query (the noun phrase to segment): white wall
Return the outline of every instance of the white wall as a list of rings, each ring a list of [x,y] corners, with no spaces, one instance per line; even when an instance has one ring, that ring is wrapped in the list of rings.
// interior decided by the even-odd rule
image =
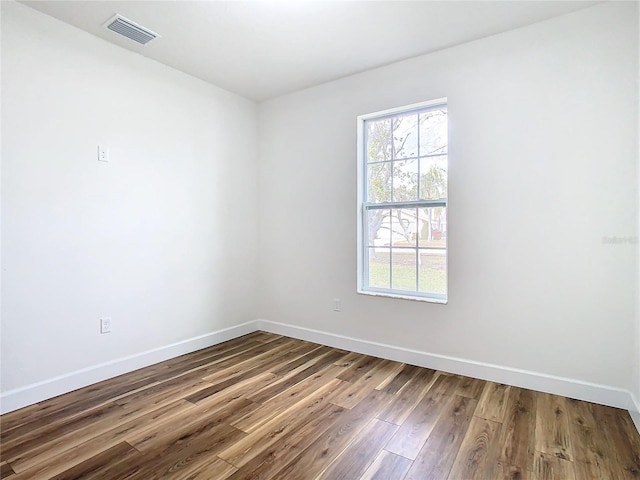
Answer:
[[[635,344],[633,363],[633,382],[631,391],[633,396],[634,405],[632,405],[630,410],[637,428],[640,432],[640,254],[639,252],[637,260],[637,288],[636,317]],[[640,174],[638,176],[638,205],[640,205]],[[638,223],[637,228],[640,229],[640,208],[638,214]],[[638,150],[640,153],[640,128],[638,134],[638,139],[639,145]],[[638,155],[638,171],[640,172],[640,155]],[[640,125],[640,110],[638,113],[638,121]],[[638,250],[640,252],[640,244],[637,244]],[[637,231],[636,240],[640,234]],[[640,35],[639,42],[640,44]],[[640,79],[640,70],[639,77]]]
[[[635,384],[632,392],[635,397],[635,412],[631,412],[637,427],[640,432],[640,243],[637,246],[638,253],[637,264],[637,296],[636,313],[637,325],[635,337],[636,341],[634,363],[635,369],[634,376]],[[640,205],[640,110],[636,112],[638,125],[637,133],[638,151],[638,170],[637,183],[638,191],[637,204]],[[638,213],[636,231],[636,239],[640,234],[640,207]],[[640,44],[640,28],[637,33],[637,43]],[[640,12],[636,12],[636,20],[640,22]],[[640,78],[640,63],[638,66],[638,78]]]
[[[260,312],[266,319],[397,346],[631,390],[637,287],[636,267],[637,245],[603,245],[603,236],[634,236],[637,225],[637,153],[638,63],[636,5],[630,2],[604,4],[535,25],[332,82],[262,104],[259,111]],[[446,306],[356,294],[356,115],[448,96],[450,121],[449,302]],[[343,300],[343,312],[331,312],[334,296]]]
[[[633,363],[634,367],[634,382],[632,393],[635,398],[635,415],[632,413],[634,420],[639,431],[640,431],[640,242],[637,246],[638,251],[637,266],[637,295],[636,328],[635,337],[636,341],[635,348],[635,354]],[[638,183],[638,191],[637,204],[640,205],[640,110],[636,111],[638,126],[637,134],[638,150],[638,175],[637,179]],[[640,209],[639,207],[637,221],[636,238],[640,237]],[[637,36],[637,43],[640,44],[640,29],[638,29]],[[640,12],[636,12],[636,18],[640,23]],[[638,78],[640,78],[640,61],[638,67]]]
[[[257,318],[251,292],[255,291],[256,240],[256,104],[115,46],[19,4],[2,1],[2,392],[197,336]],[[99,317],[113,317],[113,333],[99,335]],[[97,162],[97,144],[109,146],[111,162]]]

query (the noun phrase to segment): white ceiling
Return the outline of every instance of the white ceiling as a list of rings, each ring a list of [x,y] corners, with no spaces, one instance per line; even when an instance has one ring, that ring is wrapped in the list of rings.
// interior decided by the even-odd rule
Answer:
[[[596,1],[428,1],[415,2],[395,1],[187,1],[117,1],[22,1],[27,5],[111,42],[253,100],[260,101],[376,67],[523,26],[593,5]],[[117,12],[160,34],[161,38],[142,46],[105,28],[103,24]]]

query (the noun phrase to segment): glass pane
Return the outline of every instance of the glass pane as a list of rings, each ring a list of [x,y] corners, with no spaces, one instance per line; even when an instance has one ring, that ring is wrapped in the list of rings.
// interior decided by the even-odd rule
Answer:
[[[421,199],[432,199],[447,198],[447,156],[441,157],[437,157],[425,158],[420,160],[420,190],[419,194]]]
[[[386,163],[372,164],[367,166],[368,179],[367,188],[367,201],[374,203],[386,202],[391,201],[391,162]]]
[[[418,180],[418,160],[403,160],[393,162],[393,201],[408,201],[417,200]]]
[[[391,210],[391,226],[392,230],[391,241],[393,246],[399,246],[408,247],[416,245],[417,231],[417,208],[411,208],[409,209],[395,209]]]
[[[393,159],[410,158],[414,158],[418,156],[418,114],[413,114],[391,118],[393,133]]]
[[[378,210],[367,210],[367,222],[368,232],[366,232],[368,240],[367,246],[389,246],[391,242],[390,217],[390,210],[376,209]]]
[[[447,134],[447,110],[445,106],[443,108],[426,112],[420,115],[420,156],[443,153],[447,153],[447,145],[448,141]]]
[[[433,207],[431,208],[420,208],[418,212],[419,215],[417,228],[419,247],[446,248],[447,226],[447,222],[446,207]]]
[[[388,248],[375,247],[375,248],[368,248],[368,270],[369,274],[368,283],[369,287],[389,288],[390,284],[390,249]]]
[[[392,288],[403,290],[416,291],[416,249],[408,249],[392,248]]]
[[[430,250],[420,249],[419,268],[419,277],[418,288],[420,292],[446,294],[447,279],[446,264],[446,249],[428,249]]]
[[[369,120],[365,121],[366,135],[366,148],[367,162],[387,161],[392,159],[391,124],[391,119],[383,120]]]

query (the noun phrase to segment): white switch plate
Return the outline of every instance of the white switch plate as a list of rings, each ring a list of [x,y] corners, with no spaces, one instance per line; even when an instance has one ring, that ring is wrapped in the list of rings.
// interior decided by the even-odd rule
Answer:
[[[105,317],[100,319],[100,333],[103,334],[110,333],[111,331],[111,325],[112,319],[109,317]]]
[[[333,311],[336,312],[340,312],[341,310],[341,299],[337,298],[334,298],[333,301]]]
[[[109,162],[109,150],[108,148],[104,146],[98,145],[98,161],[107,162]]]

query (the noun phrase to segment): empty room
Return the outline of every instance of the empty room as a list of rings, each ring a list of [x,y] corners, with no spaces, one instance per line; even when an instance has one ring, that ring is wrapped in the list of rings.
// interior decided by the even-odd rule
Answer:
[[[1,170],[0,479],[187,480],[636,480],[640,479],[640,266],[639,3],[635,1],[1,1]]]

